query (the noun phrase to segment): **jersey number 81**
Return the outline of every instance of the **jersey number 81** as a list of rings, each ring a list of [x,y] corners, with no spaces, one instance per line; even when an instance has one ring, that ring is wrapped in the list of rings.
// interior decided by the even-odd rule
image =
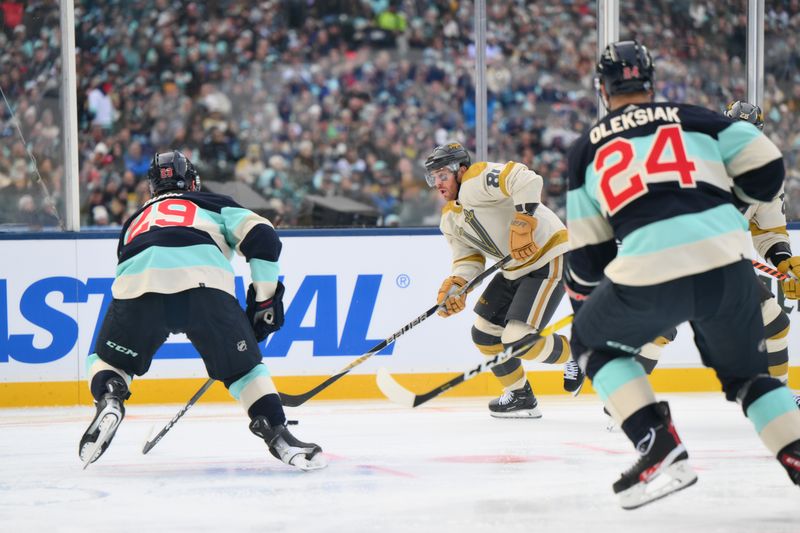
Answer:
[[[679,125],[664,125],[657,129],[651,147],[644,160],[644,178],[640,169],[629,168],[636,157],[635,149],[632,142],[624,138],[617,138],[600,148],[595,157],[594,169],[600,176],[599,189],[610,217],[631,202],[647,193],[648,176],[663,173],[673,173],[681,188],[696,187],[696,182],[692,174],[696,169],[695,163],[688,159],[681,134],[682,130]],[[664,154],[667,147],[671,148],[672,158],[664,161]]]

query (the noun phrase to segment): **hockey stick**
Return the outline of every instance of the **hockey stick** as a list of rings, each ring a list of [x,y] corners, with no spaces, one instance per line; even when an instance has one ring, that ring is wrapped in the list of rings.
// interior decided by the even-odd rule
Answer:
[[[413,408],[425,403],[454,387],[478,375],[482,372],[505,362],[512,358],[521,356],[531,348],[541,337],[545,337],[554,333],[572,322],[573,315],[571,314],[542,330],[539,338],[532,342],[514,349],[510,347],[492,358],[438,386],[425,393],[416,394],[399,384],[384,367],[379,369],[376,377],[378,386],[387,398],[393,402],[404,406]]]
[[[440,304],[435,304],[423,314],[411,321],[389,337],[382,341],[367,352],[350,363],[337,373],[331,376],[314,388],[306,392],[296,395],[280,393],[282,404],[287,407],[298,407],[340,379],[350,371],[393,342],[400,336],[431,316],[440,308]],[[466,293],[511,260],[511,256],[507,255],[471,280],[454,294],[458,296]]]
[[[791,279],[789,276],[767,265],[756,260],[750,260],[755,268],[782,281],[786,280]]]
[[[166,434],[177,421],[185,414],[214,383],[214,379],[208,379],[203,385],[177,413],[153,439],[146,442],[141,453],[147,454]]]
[[[427,312],[406,325],[397,332],[348,365],[338,373],[330,377],[318,386],[311,390],[299,395],[280,394],[283,406],[296,407],[304,403],[321,391],[345,375],[353,368],[384,348],[407,331],[426,319],[439,309],[438,304],[430,308]],[[146,442],[141,453],[147,454],[164,436],[171,428],[199,399],[211,386],[215,380],[209,379],[190,399],[187,403],[153,439]],[[460,295],[476,286],[487,277],[500,268],[510,260],[511,256],[506,256],[470,281],[455,294]]]

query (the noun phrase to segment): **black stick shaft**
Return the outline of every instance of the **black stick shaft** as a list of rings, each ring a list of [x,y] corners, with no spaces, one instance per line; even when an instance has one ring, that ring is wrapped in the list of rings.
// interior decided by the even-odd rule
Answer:
[[[147,454],[166,434],[177,421],[185,414],[214,383],[214,379],[208,379],[203,385],[190,399],[184,407],[179,410],[176,414],[152,440],[146,442],[141,453]]]
[[[434,314],[440,308],[438,303],[429,309],[423,314],[413,320],[389,337],[349,364],[341,370],[310,390],[300,394],[294,395],[281,393],[281,400],[284,406],[295,407],[301,405],[343,377],[351,370],[393,342],[399,337]],[[473,288],[508,262],[512,257],[506,256],[474,278],[458,291],[459,295],[465,293]]]

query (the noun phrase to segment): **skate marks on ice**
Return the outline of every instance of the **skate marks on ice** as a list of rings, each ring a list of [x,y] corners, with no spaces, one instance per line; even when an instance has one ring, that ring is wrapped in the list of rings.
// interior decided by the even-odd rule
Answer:
[[[235,404],[199,405],[150,455],[141,455],[141,443],[152,425],[161,426],[174,414],[175,406],[132,406],[107,452],[84,472],[75,446],[91,416],[90,408],[12,410],[0,411],[0,520],[9,531],[108,531],[110,515],[116,531],[166,530],[175,531],[337,531],[427,531],[490,532],[569,531],[658,533],[672,531],[748,532],[765,530],[797,533],[800,529],[800,494],[785,478],[785,473],[763,448],[739,409],[714,395],[675,395],[668,398],[700,482],[694,486],[636,511],[621,511],[610,486],[636,457],[622,434],[604,431],[605,417],[597,397],[541,397],[542,420],[502,420],[489,417],[485,400],[440,400],[412,411],[384,402],[313,402],[288,413],[301,421],[295,434],[319,443],[330,464],[324,471],[301,472],[272,458],[262,441],[248,432],[246,419]]]

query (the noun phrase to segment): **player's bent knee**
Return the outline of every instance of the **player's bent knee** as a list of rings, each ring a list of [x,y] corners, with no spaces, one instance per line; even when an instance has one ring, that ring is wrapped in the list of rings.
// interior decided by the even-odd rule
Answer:
[[[248,372],[234,381],[225,380],[225,384],[228,389],[230,394],[243,405],[246,410],[261,397],[271,394],[277,394],[277,390],[265,365],[259,364]]]
[[[770,340],[779,342],[783,339],[787,338],[789,334],[789,327],[791,324],[789,317],[780,307],[774,298],[769,298],[761,307],[761,316],[764,321],[764,335],[769,343]],[[788,338],[786,341],[788,346]]]
[[[503,328],[491,323],[479,316],[471,330],[472,341],[481,353],[486,356],[493,356],[503,351],[503,346],[500,335],[502,334]]]
[[[536,329],[524,322],[516,320],[511,320],[502,331],[501,338],[502,343],[508,345],[516,342],[527,336],[538,333]]]

